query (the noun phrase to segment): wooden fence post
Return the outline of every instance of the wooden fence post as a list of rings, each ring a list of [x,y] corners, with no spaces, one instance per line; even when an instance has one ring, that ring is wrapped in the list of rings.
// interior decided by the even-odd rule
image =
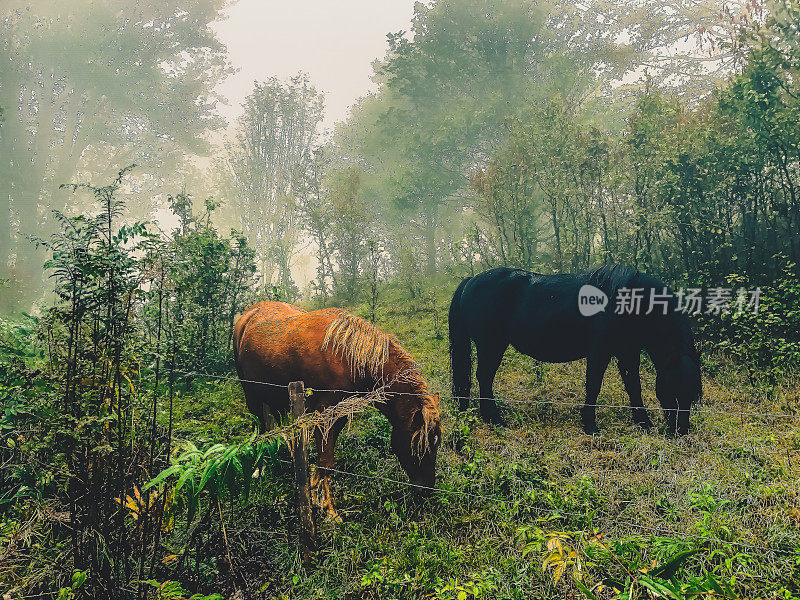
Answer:
[[[315,529],[311,504],[311,498],[308,471],[305,431],[301,431],[294,441],[293,455],[294,473],[297,490],[296,502],[300,523],[299,539],[303,562],[308,562],[316,548],[315,537]],[[291,382],[288,387],[293,417],[295,421],[305,413],[305,390],[303,382]]]

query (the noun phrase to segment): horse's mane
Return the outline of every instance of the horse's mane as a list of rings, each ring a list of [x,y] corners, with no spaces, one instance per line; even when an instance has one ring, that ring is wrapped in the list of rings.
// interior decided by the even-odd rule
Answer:
[[[416,455],[421,457],[430,449],[429,434],[440,421],[440,414],[438,404],[438,397],[433,395],[426,382],[419,372],[418,366],[408,353],[398,345],[400,352],[400,360],[404,363],[404,367],[395,376],[394,380],[403,383],[409,384],[415,391],[407,396],[415,401],[413,405],[405,407],[408,412],[408,422],[413,423],[415,413],[419,413],[422,422],[420,426],[412,436],[412,448]]]
[[[628,286],[633,278],[640,273],[632,267],[621,265],[603,265],[589,273],[589,282],[596,287],[606,293],[609,298],[613,298],[619,289]]]
[[[335,316],[328,326],[322,346],[323,350],[330,347],[333,352],[339,355],[350,364],[353,375],[363,378],[369,376],[377,381],[383,379],[383,369],[389,357],[389,347],[392,340],[391,336],[379,330],[370,323],[346,311],[339,309],[334,309]]]
[[[427,433],[438,423],[440,418],[437,399],[433,395],[421,375],[417,364],[395,337],[379,330],[369,322],[341,309],[334,309],[335,315],[327,328],[322,348],[329,348],[350,364],[353,375],[363,378],[369,376],[377,383],[386,386],[396,382],[409,385],[415,391],[407,396],[414,399],[413,406],[404,407],[410,424],[413,420],[414,413],[419,411],[423,424],[411,438],[420,456],[428,450],[429,443]],[[395,373],[384,373],[390,356],[390,346],[395,349],[397,364]],[[387,381],[387,374],[392,378]]]

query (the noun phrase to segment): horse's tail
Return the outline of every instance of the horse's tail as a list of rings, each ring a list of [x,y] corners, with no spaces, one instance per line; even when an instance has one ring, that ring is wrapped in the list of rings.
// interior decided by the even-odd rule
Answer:
[[[452,394],[459,399],[460,410],[464,410],[468,407],[471,384],[472,359],[471,340],[462,319],[460,305],[463,290],[471,278],[466,278],[460,284],[454,293],[449,310],[449,346],[451,363],[452,383]]]
[[[241,315],[234,325],[231,335],[231,346],[235,368],[240,379],[244,379],[240,363],[240,359],[241,347],[243,343],[247,327],[256,312],[257,304],[245,310]]]
[[[240,364],[239,355],[243,335],[244,323],[243,324],[244,315],[235,323],[231,336],[233,360],[237,373],[240,380],[244,378]]]

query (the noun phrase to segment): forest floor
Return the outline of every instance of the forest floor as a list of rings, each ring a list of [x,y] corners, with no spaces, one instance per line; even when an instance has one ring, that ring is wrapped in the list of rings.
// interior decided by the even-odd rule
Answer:
[[[654,374],[646,363],[642,368],[644,397],[656,427],[649,434],[632,425],[622,382],[613,363],[608,370],[598,403],[615,406],[598,408],[599,437],[583,435],[576,406],[583,398],[584,363],[542,364],[509,349],[498,374],[495,390],[510,424],[506,429],[481,423],[475,408],[461,415],[450,398],[442,397],[443,439],[437,462],[437,492],[422,500],[402,483],[408,480],[389,450],[390,425],[375,410],[358,416],[338,440],[336,467],[348,473],[333,475],[335,500],[343,522],[323,524],[314,565],[300,565],[290,472],[275,467],[260,477],[247,506],[230,508],[228,536],[251,591],[269,598],[528,598],[699,597],[788,598],[800,596],[800,449],[798,388],[794,386],[760,387],[719,358],[707,363],[703,400],[693,413],[691,435],[677,439],[665,438],[663,420],[654,395]],[[415,303],[397,288],[385,291],[375,324],[395,335],[416,359],[435,390],[447,395],[450,389],[446,314],[450,291],[443,289]],[[176,436],[201,446],[244,440],[253,430],[237,383],[226,382],[205,387],[202,393],[179,396],[176,405]],[[654,589],[645,576],[685,549],[685,561],[667,573],[680,586],[674,590]],[[367,317],[366,306],[355,306],[352,311]]]

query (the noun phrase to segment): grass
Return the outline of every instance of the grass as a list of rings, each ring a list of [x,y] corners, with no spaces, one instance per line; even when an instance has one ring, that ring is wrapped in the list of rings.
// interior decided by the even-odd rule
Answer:
[[[340,438],[337,450],[338,468],[356,475],[334,475],[336,505],[344,521],[324,524],[315,565],[303,568],[298,558],[290,476],[278,464],[261,477],[248,505],[228,508],[229,534],[237,563],[248,573],[248,588],[267,598],[583,598],[575,579],[590,587],[612,576],[619,580],[660,563],[684,549],[696,550],[674,576],[681,583],[710,574],[744,598],[791,598],[800,595],[800,504],[799,500],[800,444],[796,419],[719,413],[797,414],[797,389],[787,385],[770,394],[749,384],[729,364],[715,363],[715,379],[704,379],[705,398],[692,418],[692,434],[680,439],[665,438],[660,410],[650,414],[659,427],[647,434],[632,425],[623,386],[615,368],[609,368],[598,403],[616,406],[597,409],[601,436],[584,436],[575,407],[560,405],[582,401],[584,366],[579,362],[558,365],[540,364],[510,349],[497,375],[496,394],[511,401],[536,401],[504,404],[511,426],[499,429],[482,424],[474,409],[462,415],[446,396],[442,398],[444,438],[438,461],[437,492],[423,500],[395,481],[408,481],[389,451],[390,425],[374,411],[364,414]],[[396,335],[417,360],[436,390],[449,394],[445,314],[451,286],[445,285],[414,305],[397,287],[385,290],[376,325]],[[200,393],[176,398],[176,431],[199,444],[243,440],[252,426],[236,384],[211,384]],[[642,375],[646,406],[656,409],[653,372],[643,366]],[[610,588],[596,587],[598,598],[616,597]],[[217,575],[211,562],[205,568],[210,586]],[[714,591],[693,597],[725,597]],[[356,306],[353,311],[366,317],[366,307]]]

